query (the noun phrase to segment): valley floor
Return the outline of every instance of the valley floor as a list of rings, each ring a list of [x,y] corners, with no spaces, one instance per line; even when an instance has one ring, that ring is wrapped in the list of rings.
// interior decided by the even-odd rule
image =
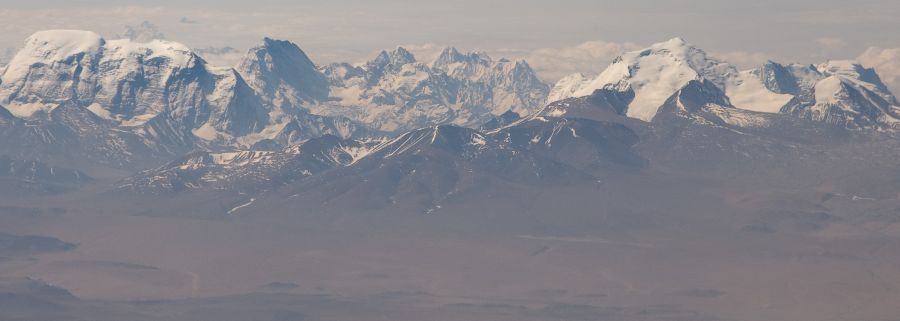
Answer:
[[[0,259],[0,279],[32,278],[69,290],[76,298],[53,303],[59,310],[38,309],[50,317],[55,313],[86,319],[100,315],[126,315],[135,320],[169,319],[236,318],[272,314],[275,320],[395,319],[468,320],[475,319],[508,320],[893,320],[900,312],[900,255],[900,225],[893,220],[862,218],[900,203],[897,197],[877,200],[856,196],[805,191],[786,186],[764,191],[754,190],[752,179],[746,186],[698,181],[699,190],[680,189],[683,177],[637,176],[610,183],[545,190],[524,188],[495,196],[493,207],[461,201],[430,213],[367,212],[361,213],[319,212],[315,209],[259,210],[214,218],[192,218],[189,213],[147,213],[122,208],[97,206],[69,194],[33,207],[28,199],[6,200],[0,212],[0,232],[52,236],[77,245],[72,251]],[[1,302],[14,308],[0,309],[1,319],[41,319],[30,312],[42,300]],[[664,201],[641,205],[644,196],[669,195]],[[525,198],[531,202],[517,205],[505,201]]]

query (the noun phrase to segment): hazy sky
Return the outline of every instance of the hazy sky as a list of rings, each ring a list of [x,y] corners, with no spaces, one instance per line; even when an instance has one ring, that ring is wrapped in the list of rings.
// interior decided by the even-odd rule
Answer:
[[[452,45],[465,49],[481,49],[497,55],[529,58],[545,78],[551,79],[572,71],[598,72],[619,51],[679,36],[718,56],[745,67],[772,58],[779,61],[811,63],[826,59],[858,58],[865,50],[870,65],[881,65],[882,73],[900,74],[900,44],[900,0],[674,0],[670,1],[526,0],[457,0],[453,1],[375,0],[288,1],[282,0],[228,1],[201,0],[197,1],[99,1],[0,0],[0,54],[20,45],[23,39],[36,30],[60,28],[93,30],[111,38],[123,33],[125,26],[151,21],[170,39],[182,42],[196,48],[230,46],[244,51],[265,36],[295,41],[320,64],[340,60],[359,61],[382,49],[407,44],[422,55],[442,45]],[[229,63],[235,56],[209,57],[214,62]]]

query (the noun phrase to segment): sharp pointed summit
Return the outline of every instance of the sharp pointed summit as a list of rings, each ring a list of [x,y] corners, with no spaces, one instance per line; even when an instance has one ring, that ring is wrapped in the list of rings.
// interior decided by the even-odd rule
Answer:
[[[329,89],[328,81],[308,56],[296,44],[289,41],[273,39],[266,37],[259,46],[250,49],[247,55],[239,64],[236,69],[247,79],[249,84],[264,95],[278,100],[283,99],[288,100],[293,104],[300,104],[304,102],[324,100],[328,97]]]
[[[466,56],[460,52],[456,47],[444,47],[432,63],[432,66],[437,67],[446,66],[450,64],[464,60]]]
[[[368,68],[384,68],[388,66],[401,66],[417,62],[414,55],[403,47],[398,47],[389,52],[385,50],[383,50],[372,60],[367,63]]]

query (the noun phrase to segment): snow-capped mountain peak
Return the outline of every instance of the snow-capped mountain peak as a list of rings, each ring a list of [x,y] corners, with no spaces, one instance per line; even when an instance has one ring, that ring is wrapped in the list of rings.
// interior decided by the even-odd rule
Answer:
[[[596,90],[605,88],[623,92],[633,92],[634,96],[626,110],[627,116],[647,121],[652,120],[661,106],[676,92],[693,80],[707,79],[720,88],[724,88],[726,75],[736,72],[736,68],[729,64],[708,56],[705,52],[689,44],[680,38],[674,38],[667,41],[654,44],[642,50],[626,53],[615,59],[611,65],[599,75],[591,79],[575,76],[566,77],[554,90],[548,101],[554,101],[570,97],[580,97],[590,95]]]
[[[406,49],[402,47],[398,47],[389,52],[385,50],[383,50],[372,60],[365,64],[370,68],[383,68],[387,66],[402,66],[407,64],[416,63],[417,61],[414,55]]]
[[[167,59],[172,66],[178,68],[189,68],[194,63],[198,62],[201,58],[194,53],[192,49],[180,43],[157,39],[141,43],[137,43],[127,39],[106,41],[104,55],[115,55],[110,59],[124,59],[130,56],[141,56],[144,60],[159,59]]]
[[[95,53],[104,45],[105,41],[99,34],[90,31],[74,30],[48,30],[36,32],[26,39],[24,46],[9,65],[20,65],[16,58],[23,59],[29,57],[36,58],[40,58],[47,61],[59,61],[64,60],[72,56],[85,53]]]
[[[462,53],[455,49],[448,49],[453,66],[437,68],[431,63],[418,62],[411,52],[401,47],[382,52],[366,64],[333,64],[321,69],[293,42],[264,38],[235,68],[211,66],[194,51],[180,43],[163,40],[136,41],[129,39],[106,40],[96,33],[86,31],[52,30],[39,32],[28,38],[24,47],[0,72],[0,122],[31,136],[9,138],[1,141],[25,148],[32,143],[46,144],[67,143],[77,156],[89,160],[103,159],[123,165],[169,157],[190,150],[244,149],[253,146],[273,151],[328,133],[344,138],[375,135],[440,124],[453,124],[477,127],[509,109],[525,115],[540,107],[549,89],[523,61],[494,60],[480,52]],[[54,145],[46,150],[60,150]]]
[[[286,103],[298,105],[304,102],[323,100],[328,97],[329,90],[327,81],[318,68],[300,47],[290,41],[278,40],[265,37],[260,45],[250,49],[247,55],[236,68],[252,87],[265,96],[270,97],[279,105]],[[281,100],[289,100],[285,102]]]
[[[459,63],[473,65],[490,65],[493,61],[489,55],[479,51],[475,51],[467,53],[463,53],[454,47],[445,47],[437,57],[431,64],[433,68],[445,70],[449,68],[451,65]]]
[[[166,155],[188,149],[202,139],[207,144],[231,144],[233,138],[257,133],[265,127],[269,120],[266,110],[254,92],[234,69],[210,66],[188,47],[176,42],[160,40],[139,43],[128,39],[106,40],[90,31],[53,30],[34,33],[0,77],[0,103],[12,114],[27,121],[29,126],[48,131],[70,132],[57,138],[79,143],[86,155],[106,155],[110,161],[125,162],[135,161],[147,155]],[[36,137],[44,143],[53,143],[56,139],[46,141],[43,134]]]
[[[445,66],[457,62],[462,61],[466,59],[466,55],[462,54],[457,48],[448,46],[441,50],[441,51],[432,63],[432,66],[436,67],[441,66]]]
[[[101,118],[121,120],[128,120],[136,117],[147,120],[167,108],[166,100],[155,100],[172,78],[196,68],[205,69],[205,62],[184,45],[170,41],[156,40],[145,43],[138,43],[126,39],[106,41],[97,34],[89,31],[63,30],[39,31],[27,39],[24,48],[17,53],[4,73],[0,85],[0,100],[18,117],[29,118],[47,114],[60,103],[69,100],[76,100],[86,106],[97,104],[89,109]],[[121,99],[127,91],[135,91],[135,95],[128,99]],[[160,91],[137,89],[158,86]],[[142,102],[142,98],[150,99]]]
[[[825,75],[838,76],[848,79],[868,88],[889,102],[897,104],[896,98],[889,90],[877,74],[873,68],[866,68],[856,61],[848,60],[831,60],[824,63],[817,65],[816,69]]]
[[[742,72],[736,77],[730,77],[726,92],[736,107],[760,112],[793,114],[802,118],[853,128],[882,127],[896,128],[898,103],[895,97],[885,86],[873,69],[866,68],[854,61],[836,60],[814,65],[803,65],[799,64],[783,65],[771,61],[758,68]]]
[[[0,76],[0,103],[7,105],[11,112],[19,117],[30,117],[36,112],[41,111],[48,112],[52,107],[37,102],[27,101],[28,106],[24,106],[11,102],[22,91],[27,91],[31,88],[20,88],[33,68],[40,65],[63,66],[72,71],[89,66],[95,61],[106,41],[98,34],[90,31],[70,30],[49,30],[35,33],[25,40],[23,48],[16,53]],[[54,91],[65,90],[52,83],[34,85],[44,87],[53,87]]]
[[[708,82],[718,88],[721,96],[706,103],[727,102],[737,108],[758,112],[792,114],[799,117],[853,128],[880,127],[896,127],[899,107],[896,98],[881,81],[873,69],[868,69],[853,61],[831,61],[817,65],[781,64],[771,61],[758,68],[739,72],[732,64],[713,58],[678,37],[649,46],[645,49],[626,53],[617,58],[605,71],[592,78],[577,74],[568,76],[558,81],[548,97],[548,103],[572,97],[587,97],[600,90],[619,104],[612,109],[629,117],[651,121],[669,99],[691,82],[702,83]],[[705,91],[709,93],[716,92],[707,87]]]

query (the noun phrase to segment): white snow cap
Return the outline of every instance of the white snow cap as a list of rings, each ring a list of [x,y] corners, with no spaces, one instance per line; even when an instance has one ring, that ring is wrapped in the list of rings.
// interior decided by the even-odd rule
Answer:
[[[140,43],[125,39],[106,41],[96,32],[75,30],[50,30],[37,32],[27,38],[22,49],[18,51],[0,77],[0,101],[17,117],[30,118],[50,112],[63,101],[75,98],[89,102],[90,110],[102,118],[119,119],[111,106],[119,84],[137,74],[160,80],[161,87],[175,70],[190,68],[202,62],[189,47],[179,43],[161,40]],[[146,70],[142,67],[149,61],[160,59],[164,64],[155,64],[159,70]],[[150,106],[151,113],[156,114],[163,104],[161,103],[136,104],[142,107]],[[153,90],[138,94],[143,99],[153,95]]]
[[[192,50],[185,45],[175,42],[163,40],[154,40],[147,42],[137,42],[127,39],[122,39],[118,40],[111,40],[104,45],[107,50],[104,57],[111,60],[132,59],[135,57],[142,57],[142,60],[148,60],[156,58],[164,58],[169,60],[172,67],[187,68],[192,65],[194,55]]]
[[[819,71],[826,74],[833,74],[857,78],[861,77],[861,72],[866,69],[856,61],[850,60],[830,60],[815,66]]]
[[[703,78],[711,81],[721,88],[724,88],[724,75],[736,72],[736,67],[707,56],[705,52],[689,44],[681,38],[676,37],[664,42],[654,44],[642,50],[625,53],[614,61],[608,68],[595,78],[579,82],[575,76],[565,78],[564,88],[555,88],[553,99],[588,96],[598,89],[609,88],[621,91],[632,89],[635,95],[626,112],[626,116],[649,121],[656,115],[657,111],[670,96],[692,80]]]
[[[103,38],[95,32],[79,30],[48,30],[36,32],[25,40],[25,48],[32,49],[30,52],[25,50],[19,51],[24,53],[43,54],[43,59],[58,61],[80,53],[97,51],[105,42]]]
[[[48,30],[34,33],[26,39],[23,47],[11,60],[7,65],[8,69],[2,74],[2,82],[6,83],[25,76],[28,71],[28,67],[39,62],[54,62],[63,61],[73,56],[85,53],[97,53],[105,43],[104,39],[98,34],[90,31],[72,30]]]

